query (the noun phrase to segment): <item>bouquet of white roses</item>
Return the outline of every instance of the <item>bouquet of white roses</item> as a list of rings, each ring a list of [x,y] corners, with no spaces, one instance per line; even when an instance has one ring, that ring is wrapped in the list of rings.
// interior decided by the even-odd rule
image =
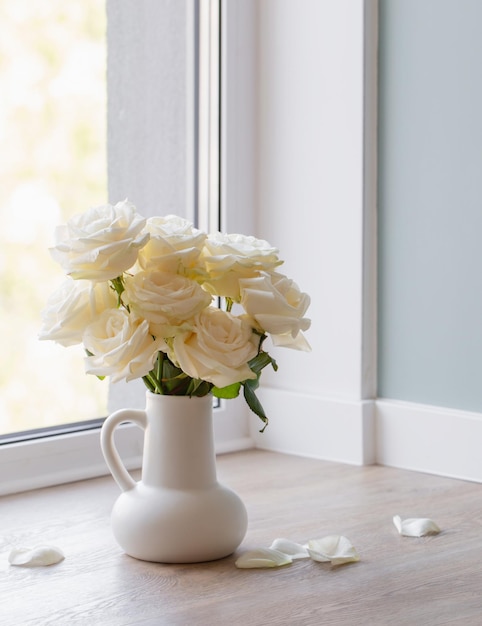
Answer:
[[[237,398],[241,389],[250,408],[267,424],[267,417],[255,394],[263,368],[270,365],[277,370],[276,362],[262,347],[268,335],[274,345],[309,351],[309,346],[302,332],[310,327],[310,320],[304,317],[310,301],[309,296],[301,292],[294,282],[275,270],[280,264],[278,251],[265,241],[237,234],[207,234],[193,227],[191,223],[177,216],[143,218],[127,200],[118,204],[93,208],[57,228],[52,255],[69,276],[50,297],[44,311],[40,339],[53,340],[64,346],[83,344],[87,355],[85,362],[86,373],[103,378],[110,375],[112,382],[142,378],[150,392],[159,394],[201,396],[211,393],[218,398]]]

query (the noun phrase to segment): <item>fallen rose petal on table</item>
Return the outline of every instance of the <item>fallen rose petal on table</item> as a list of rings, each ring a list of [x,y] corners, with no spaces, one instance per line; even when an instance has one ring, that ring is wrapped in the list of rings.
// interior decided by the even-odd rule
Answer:
[[[270,548],[259,548],[245,553],[238,558],[235,563],[236,567],[244,569],[257,568],[267,568],[278,567],[292,563],[292,558],[280,551]]]
[[[48,566],[61,562],[65,557],[63,553],[59,548],[52,546],[40,546],[33,548],[29,548],[21,547],[12,549],[9,555],[8,560],[11,565],[27,567]]]
[[[278,538],[273,541],[270,548],[281,552],[286,555],[291,557],[293,560],[303,558],[308,558],[309,555],[307,547],[303,545],[284,538]]]
[[[402,520],[400,516],[397,515],[393,517],[393,522],[400,535],[411,537],[420,537],[428,535],[437,534],[441,532],[439,526],[432,520],[428,518],[409,518]]]
[[[323,538],[308,541],[308,551],[310,556],[314,561],[323,562],[330,562],[334,565],[339,565],[351,562],[356,562],[360,560],[359,556],[351,542],[346,537],[339,535],[330,535]]]

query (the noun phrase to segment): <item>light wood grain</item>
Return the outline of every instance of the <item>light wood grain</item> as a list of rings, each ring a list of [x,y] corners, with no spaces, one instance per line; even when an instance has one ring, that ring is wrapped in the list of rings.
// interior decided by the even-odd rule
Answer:
[[[136,625],[151,626],[286,625],[292,626],[344,625],[423,626],[455,624],[482,625],[482,485],[377,466],[355,467],[259,451],[252,451],[218,457],[218,478],[236,490],[247,505],[250,521],[248,533],[238,553],[255,547],[268,546],[275,537],[284,537],[301,542],[333,533],[344,534],[356,545],[362,561],[337,568],[307,560],[296,561],[293,565],[274,570],[239,570],[233,565],[237,554],[217,562],[193,565],[163,565],[137,561],[123,554],[111,536],[108,514],[119,491],[110,477],[0,498],[1,550],[0,574],[1,580],[0,624],[29,626],[60,625],[111,626]],[[66,554],[65,562],[46,568],[25,569],[8,566],[7,557],[11,546],[57,544]],[[417,539],[399,537],[392,523],[392,515],[431,517],[444,529],[439,536]]]

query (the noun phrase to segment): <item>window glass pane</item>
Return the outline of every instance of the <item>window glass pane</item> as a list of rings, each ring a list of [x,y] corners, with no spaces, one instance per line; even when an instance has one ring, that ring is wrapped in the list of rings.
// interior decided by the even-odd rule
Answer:
[[[92,205],[101,204],[107,200],[106,133],[106,32],[105,0],[50,0],[43,2],[28,0],[0,0],[0,79],[2,95],[0,99],[0,213],[2,226],[0,230],[0,341],[2,356],[0,363],[0,434],[96,418],[106,413],[107,384],[84,374],[82,349],[61,347],[49,341],[41,342],[37,337],[41,323],[40,313],[49,295],[64,280],[60,270],[50,257],[48,247],[52,245],[55,226]]]

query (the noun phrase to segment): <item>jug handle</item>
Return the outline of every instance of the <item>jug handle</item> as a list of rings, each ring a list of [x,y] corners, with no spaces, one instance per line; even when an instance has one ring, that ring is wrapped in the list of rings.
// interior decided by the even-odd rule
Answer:
[[[115,445],[114,436],[114,431],[121,423],[130,422],[145,430],[147,423],[147,416],[145,411],[136,409],[121,409],[108,416],[104,422],[101,429],[101,448],[107,465],[113,477],[122,491],[127,491],[134,488],[137,483],[130,475],[122,461]]]

